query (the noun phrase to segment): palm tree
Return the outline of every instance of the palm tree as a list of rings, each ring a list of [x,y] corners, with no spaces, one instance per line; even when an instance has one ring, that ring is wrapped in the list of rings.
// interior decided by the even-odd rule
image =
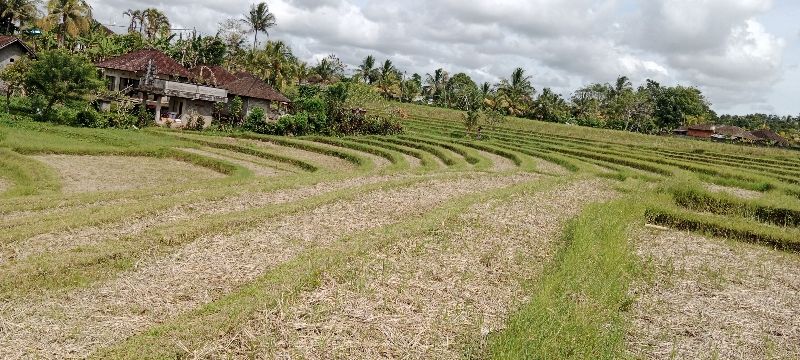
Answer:
[[[376,76],[375,71],[377,70],[374,68],[375,64],[375,59],[373,55],[368,55],[362,62],[362,63],[358,68],[357,74],[365,83],[372,84]]]
[[[131,18],[128,29],[128,33],[137,31],[141,32],[140,26],[144,21],[143,16],[143,12],[140,10],[136,10],[128,9],[122,14]]]
[[[275,86],[281,90],[290,79],[294,70],[293,67],[296,61],[291,49],[282,41],[268,41],[263,51],[263,59],[264,57],[267,73],[267,79],[269,83]]]
[[[17,29],[21,29],[25,23],[35,20],[38,13],[37,4],[39,3],[35,0],[4,0],[0,2],[0,16],[5,23],[6,27],[5,31],[7,34],[11,34]],[[19,26],[15,26],[15,21]]]
[[[449,82],[449,74],[442,68],[435,70],[434,75],[426,74],[426,83],[424,89],[425,94],[431,99],[438,103],[444,99],[445,103],[448,103],[447,85]]]
[[[398,72],[391,60],[386,60],[383,64],[378,70],[378,85],[382,94],[387,98],[391,97],[393,95],[392,93],[393,87],[398,79]]]
[[[531,103],[533,99],[534,89],[531,82],[531,76],[526,76],[524,68],[516,68],[512,73],[510,79],[503,79],[497,86],[498,95],[503,99],[504,106],[509,114],[514,115],[523,115],[527,108]]]
[[[164,13],[157,9],[153,8],[149,8],[142,11],[140,24],[144,29],[144,33],[147,39],[153,40],[157,37],[164,37],[170,33],[170,23],[168,18]]]
[[[268,6],[264,1],[256,5],[252,5],[249,12],[242,21],[250,27],[250,31],[254,33],[254,38],[253,49],[255,49],[257,45],[257,37],[259,32],[263,32],[269,35],[268,30],[276,25],[276,20],[274,15],[269,11]]]
[[[52,26],[56,27],[59,35],[59,43],[62,44],[66,35],[76,36],[83,32],[88,31],[92,20],[92,15],[91,8],[85,0],[50,0],[47,6],[48,14],[45,20]]]

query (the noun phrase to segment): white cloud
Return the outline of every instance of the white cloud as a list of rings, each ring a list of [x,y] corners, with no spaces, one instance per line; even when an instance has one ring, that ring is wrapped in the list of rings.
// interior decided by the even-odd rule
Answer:
[[[537,88],[548,86],[562,92],[590,82],[611,82],[619,75],[629,75],[636,83],[650,77],[664,83],[680,83],[702,87],[720,111],[740,109],[742,103],[764,108],[765,96],[784,75],[783,59],[787,41],[768,31],[758,19],[760,15],[776,11],[771,0],[503,0],[490,1],[466,0],[408,0],[403,2],[384,0],[276,0],[268,2],[279,24],[269,35],[288,41],[299,56],[311,61],[332,52],[353,66],[366,55],[374,53],[379,59],[390,58],[409,73],[426,73],[443,66],[452,72],[465,71],[477,81],[496,81],[520,65],[532,73]],[[227,18],[241,17],[251,4],[247,1],[175,0],[168,3],[152,0],[94,0],[95,10],[101,20],[123,22],[121,14],[127,8],[158,7],[165,11],[175,25],[197,29],[205,34],[213,34],[219,22]],[[796,40],[794,30],[787,36]]]

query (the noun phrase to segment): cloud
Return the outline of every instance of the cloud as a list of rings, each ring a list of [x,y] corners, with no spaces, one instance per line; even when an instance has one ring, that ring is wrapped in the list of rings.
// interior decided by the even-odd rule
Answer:
[[[681,83],[701,87],[721,112],[742,104],[764,108],[765,96],[784,75],[786,40],[766,30],[758,17],[775,9],[771,0],[498,0],[489,2],[474,0],[409,0],[401,2],[385,0],[275,0],[268,3],[277,18],[278,26],[270,31],[271,37],[287,41],[298,56],[312,62],[332,52],[351,65],[357,65],[364,56],[373,54],[380,59],[389,58],[407,72],[424,74],[442,66],[453,73],[464,71],[477,81],[496,82],[520,65],[533,75],[537,89],[547,86],[562,92],[593,82],[612,82],[618,75],[628,75],[635,83],[651,78],[666,84]],[[101,20],[112,19],[123,22],[121,14],[127,8],[158,7],[165,11],[175,25],[196,29],[205,34],[215,34],[217,24],[227,18],[240,18],[250,6],[249,1],[175,0],[168,3],[152,0],[94,0],[95,10]]]

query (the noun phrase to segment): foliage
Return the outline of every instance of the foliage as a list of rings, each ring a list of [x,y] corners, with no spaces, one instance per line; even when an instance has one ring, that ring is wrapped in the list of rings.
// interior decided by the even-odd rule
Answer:
[[[191,68],[201,65],[206,65],[211,66],[223,64],[227,51],[225,44],[222,39],[215,37],[210,37],[194,36],[189,39],[175,41],[167,50],[167,54],[186,67]]]
[[[54,105],[68,100],[79,99],[102,86],[102,81],[98,78],[96,69],[86,58],[71,54],[63,50],[52,51],[40,53],[37,60],[32,64],[25,81],[26,88],[33,95],[43,98],[45,103],[44,113],[48,114]]]
[[[250,31],[254,33],[253,50],[258,46],[258,33],[263,32],[269,35],[268,30],[276,25],[276,20],[274,14],[269,11],[268,5],[264,2],[259,2],[261,3],[251,5],[249,12],[247,13],[242,21],[248,26]]]
[[[8,65],[0,71],[0,80],[2,80],[6,96],[6,103],[7,111],[10,104],[10,100],[11,96],[16,94],[21,95],[24,93],[25,89],[24,85],[31,67],[31,62],[27,57],[23,57]]]

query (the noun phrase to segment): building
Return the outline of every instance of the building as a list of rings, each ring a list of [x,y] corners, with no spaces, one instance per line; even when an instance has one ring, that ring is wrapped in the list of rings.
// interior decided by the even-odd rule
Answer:
[[[229,93],[225,89],[209,86],[199,85],[193,82],[195,76],[176,61],[158,50],[146,49],[126,54],[97,63],[96,66],[103,72],[109,91],[119,91],[154,110],[156,123],[163,124],[168,122],[177,126],[187,126],[194,119],[202,119],[206,127],[211,121],[215,103],[227,102]]]
[[[219,66],[200,66],[190,70],[198,82],[227,89],[229,101],[236,97],[242,98],[244,114],[248,115],[255,107],[263,108],[268,118],[274,119],[286,113],[291,102],[285,95],[276,90],[268,84],[253,75],[246,72],[239,72],[234,74]]]
[[[691,137],[704,138],[711,138],[715,133],[715,125],[709,124],[701,124],[697,125],[692,125],[687,127],[687,135]]]
[[[763,144],[779,146],[783,147],[787,147],[791,146],[790,142],[784,138],[773,131],[765,129],[749,132],[754,137],[756,142],[763,143]]]
[[[33,57],[34,53],[27,45],[18,38],[14,36],[0,35],[0,69],[4,68],[22,57]]]

